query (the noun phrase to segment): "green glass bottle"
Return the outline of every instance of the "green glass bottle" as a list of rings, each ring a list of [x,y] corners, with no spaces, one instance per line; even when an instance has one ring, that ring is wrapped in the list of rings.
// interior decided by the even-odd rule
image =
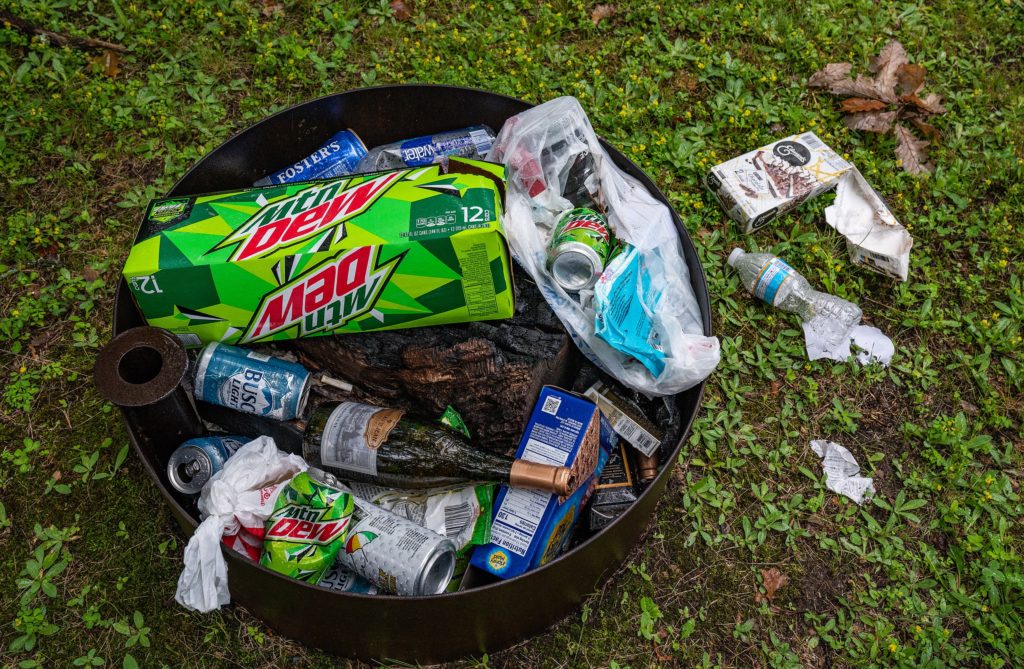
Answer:
[[[421,422],[405,417],[402,411],[352,402],[325,403],[315,409],[309,419],[303,443],[303,455],[308,463],[346,480],[360,481],[401,488],[423,488],[440,486],[462,481],[497,481],[516,487],[526,487],[544,490],[563,496],[571,495],[578,483],[568,468],[515,459],[475,448],[461,435],[440,425]]]

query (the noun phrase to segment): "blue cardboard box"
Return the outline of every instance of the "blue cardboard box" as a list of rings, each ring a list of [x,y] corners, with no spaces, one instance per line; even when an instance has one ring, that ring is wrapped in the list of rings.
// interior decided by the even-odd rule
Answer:
[[[571,536],[571,532],[582,508],[593,491],[596,481],[595,475],[607,460],[608,452],[600,442],[600,416],[595,404],[586,399],[555,387],[545,386],[539,396],[516,453],[517,458],[561,466],[586,468],[580,474],[583,482],[573,494],[563,500],[552,494],[541,491],[503,486],[497,496],[491,533],[491,543],[477,547],[471,559],[471,564],[501,578],[511,578],[543,564],[557,556]]]

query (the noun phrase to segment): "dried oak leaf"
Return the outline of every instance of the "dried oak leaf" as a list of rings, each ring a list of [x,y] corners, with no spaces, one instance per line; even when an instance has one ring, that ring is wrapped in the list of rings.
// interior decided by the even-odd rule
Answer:
[[[263,16],[268,18],[273,17],[280,17],[284,15],[284,6],[280,3],[273,0],[261,0],[261,12]]]
[[[916,94],[909,94],[900,97],[901,101],[913,105],[922,111],[928,114],[940,114],[945,113],[946,109],[941,104],[941,97],[934,93],[930,93],[922,99]]]
[[[412,14],[408,6],[401,0],[393,0],[390,5],[394,18],[398,20],[411,20]]]
[[[776,568],[772,568],[760,571],[764,582],[765,592],[765,598],[769,600],[773,599],[779,589],[785,586],[789,581],[788,577]]]
[[[897,72],[897,79],[899,88],[901,93],[906,94],[911,93],[916,94],[923,88],[926,72],[924,67],[920,65],[907,63],[901,66]]]
[[[890,40],[882,49],[878,56],[872,59],[869,64],[869,71],[875,74],[875,80],[880,90],[893,91],[898,81],[898,72],[900,68],[908,63],[907,53],[901,43],[896,40]]]
[[[120,56],[117,52],[110,50],[104,50],[102,53],[91,59],[96,71],[101,72],[105,75],[111,78],[115,78],[120,71],[119,62],[120,64]]]
[[[897,115],[896,111],[874,111],[868,112],[849,114],[842,119],[845,126],[854,130],[860,130],[884,134],[891,130],[896,119]]]
[[[930,142],[916,138],[911,131],[901,124],[896,124],[894,131],[897,140],[896,153],[902,164],[904,170],[911,174],[918,174],[932,171],[933,167],[928,161],[929,154],[928,149]]]
[[[834,94],[878,99],[888,103],[896,102],[896,96],[892,87],[887,88],[879,84],[877,80],[864,75],[858,75],[855,80],[847,78],[832,83],[828,90]]]
[[[610,4],[601,4],[594,7],[591,14],[591,21],[596,27],[603,19],[610,18],[615,14],[616,10],[615,6]]]
[[[852,68],[852,64],[843,62],[844,63],[831,63],[827,65],[821,70],[811,75],[808,81],[808,86],[814,88],[827,88],[832,84],[847,77]]]
[[[915,116],[909,118],[913,125],[926,137],[930,139],[938,139],[940,135],[939,131],[932,125]]]
[[[845,113],[856,113],[874,111],[885,109],[887,105],[880,100],[861,98],[847,98],[841,102],[841,110]]]

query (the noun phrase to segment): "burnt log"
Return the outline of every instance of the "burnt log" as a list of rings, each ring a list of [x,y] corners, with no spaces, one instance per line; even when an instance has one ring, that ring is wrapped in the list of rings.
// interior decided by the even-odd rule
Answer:
[[[349,397],[375,404],[399,407],[421,416],[437,418],[449,404],[460,413],[477,445],[509,453],[517,445],[534,402],[543,384],[570,385],[579,365],[577,350],[534,284],[520,271],[517,275],[516,311],[512,319],[391,331],[309,338],[293,342],[291,347],[306,367],[347,381],[355,386]],[[322,395],[331,397],[331,388],[320,387]]]

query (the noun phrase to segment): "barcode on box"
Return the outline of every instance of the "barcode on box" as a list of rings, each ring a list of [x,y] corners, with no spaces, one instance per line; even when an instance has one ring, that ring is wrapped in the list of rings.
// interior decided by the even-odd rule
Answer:
[[[468,500],[459,505],[445,507],[444,511],[445,521],[445,526],[444,530],[446,537],[452,540],[456,538],[465,530],[473,516],[473,508]]]
[[[557,415],[561,403],[561,399],[554,396],[550,396],[545,399],[542,408],[542,412],[552,415]]]
[[[815,150],[823,148],[824,144],[817,137],[811,133],[808,133],[800,137],[800,138],[806,145],[809,149]]]

